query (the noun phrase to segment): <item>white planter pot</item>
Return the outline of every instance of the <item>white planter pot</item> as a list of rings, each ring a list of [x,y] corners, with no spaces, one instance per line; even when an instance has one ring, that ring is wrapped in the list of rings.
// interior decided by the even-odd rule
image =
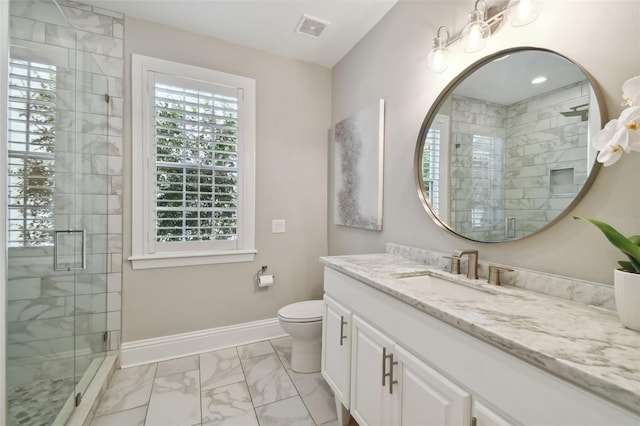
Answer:
[[[640,274],[625,272],[618,270],[614,270],[614,285],[615,299],[618,315],[620,320],[625,327],[636,331],[640,331]]]

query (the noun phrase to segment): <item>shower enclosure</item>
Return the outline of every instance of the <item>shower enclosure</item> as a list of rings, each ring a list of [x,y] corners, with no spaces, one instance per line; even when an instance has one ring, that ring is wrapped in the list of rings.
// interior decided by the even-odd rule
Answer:
[[[88,52],[86,28],[78,28],[79,18],[66,0],[11,0],[9,6],[10,34],[8,92],[8,141],[5,153],[8,165],[5,178],[7,183],[7,272],[6,341],[7,371],[6,384],[9,425],[35,425],[64,424],[83,394],[106,354],[107,331],[107,266],[109,177],[107,155],[109,135],[109,79]]]

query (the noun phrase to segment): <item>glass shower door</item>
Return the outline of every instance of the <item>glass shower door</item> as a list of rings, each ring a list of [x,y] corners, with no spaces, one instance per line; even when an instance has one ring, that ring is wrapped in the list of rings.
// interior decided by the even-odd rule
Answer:
[[[10,10],[12,29],[31,23],[35,31],[12,31],[10,50],[8,173],[8,297],[7,382],[9,425],[63,424],[82,396],[105,355],[108,189],[108,80],[80,40],[80,33],[72,27],[53,0],[10,0]],[[47,33],[57,34],[56,43],[44,43],[35,30],[40,25],[47,27]]]
[[[56,188],[59,184],[56,169],[60,167],[61,160],[58,134],[61,111],[58,104],[60,63],[48,59],[46,52],[12,39],[10,46],[8,148],[8,306],[7,383],[9,424],[51,424],[74,391],[74,356],[73,275],[54,272],[54,230],[57,214],[61,214],[64,203],[56,201]]]
[[[108,162],[108,123],[110,102],[108,79],[83,44],[81,38],[77,37],[75,81],[75,144],[73,151],[75,169],[71,177],[75,182],[74,192],[75,202],[74,214],[69,226],[76,234],[76,242],[84,239],[84,246],[76,243],[74,253],[81,253],[84,257],[75,257],[75,265],[80,267],[83,261],[85,266],[76,270],[74,275],[75,289],[75,368],[76,398],[81,398],[106,355],[107,335],[107,293],[108,203],[110,182]]]

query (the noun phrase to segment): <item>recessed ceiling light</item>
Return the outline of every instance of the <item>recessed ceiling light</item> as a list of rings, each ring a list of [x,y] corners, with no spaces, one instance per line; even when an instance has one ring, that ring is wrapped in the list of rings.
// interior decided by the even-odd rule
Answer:
[[[546,79],[548,78],[541,76],[534,78],[531,82],[531,84],[540,84],[548,80]]]
[[[332,25],[328,22],[308,15],[303,15],[300,19],[294,31],[299,34],[304,35],[309,37],[318,38],[328,25]]]

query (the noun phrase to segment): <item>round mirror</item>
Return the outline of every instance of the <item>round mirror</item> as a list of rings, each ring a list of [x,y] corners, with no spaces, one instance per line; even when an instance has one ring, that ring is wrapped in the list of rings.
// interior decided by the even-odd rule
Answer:
[[[438,225],[466,239],[482,242],[499,242],[521,239],[547,228],[567,213],[585,194],[600,168],[595,159],[597,152],[589,144],[589,135],[600,129],[604,119],[604,107],[594,81],[584,69],[562,55],[545,49],[531,48],[517,48],[496,53],[471,66],[449,84],[436,100],[421,128],[415,155],[416,177],[419,195],[427,211]]]

